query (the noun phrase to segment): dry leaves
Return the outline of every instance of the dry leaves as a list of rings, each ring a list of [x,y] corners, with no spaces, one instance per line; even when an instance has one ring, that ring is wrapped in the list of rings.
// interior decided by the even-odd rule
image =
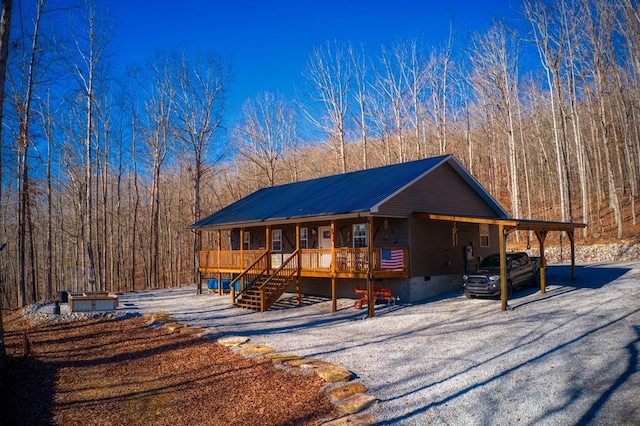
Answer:
[[[95,320],[66,323],[52,323],[32,326],[15,313],[5,318],[5,342],[9,359],[0,383],[0,416],[6,424],[127,425],[288,425],[317,424],[338,416],[318,377],[274,367],[271,361],[263,358],[246,358],[223,346],[195,336],[175,333],[147,326],[143,319],[111,320]],[[22,333],[27,328],[31,345],[31,356],[22,358]]]

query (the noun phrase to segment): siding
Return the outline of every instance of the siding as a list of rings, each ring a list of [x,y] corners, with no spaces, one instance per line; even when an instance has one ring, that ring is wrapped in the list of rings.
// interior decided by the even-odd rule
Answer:
[[[470,271],[474,271],[479,258],[483,258],[498,251],[498,227],[494,225],[490,226],[490,247],[480,247],[479,234],[479,225],[471,223],[455,223],[458,239],[458,246],[453,246],[453,222],[422,219],[411,219],[411,248],[410,252],[411,262],[410,267],[411,277],[424,277],[426,284],[431,276],[455,274],[462,274]],[[467,271],[464,250],[467,245],[473,245],[473,259],[470,259]]]
[[[493,210],[461,177],[449,164],[445,163],[422,178],[406,189],[380,205],[379,210],[380,215],[407,217],[414,212],[423,212],[482,217],[497,217],[498,213]]]

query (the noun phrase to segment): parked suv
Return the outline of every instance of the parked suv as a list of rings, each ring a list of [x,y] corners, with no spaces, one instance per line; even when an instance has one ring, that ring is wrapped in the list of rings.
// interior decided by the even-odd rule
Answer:
[[[463,285],[465,296],[470,298],[479,296],[494,297],[500,296],[501,292],[500,273],[500,258],[499,254],[494,254],[487,257],[478,265],[476,273],[471,275],[465,275]],[[530,285],[535,285],[539,279],[540,257],[530,257],[524,252],[506,253],[506,268],[507,290],[508,297],[510,297],[514,288]]]

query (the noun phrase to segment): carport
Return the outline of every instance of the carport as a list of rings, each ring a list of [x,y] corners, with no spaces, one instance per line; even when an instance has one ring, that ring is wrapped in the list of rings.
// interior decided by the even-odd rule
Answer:
[[[574,233],[575,229],[581,229],[586,227],[585,223],[557,222],[518,219],[505,219],[485,218],[458,216],[424,213],[418,213],[420,217],[437,220],[495,225],[498,226],[500,238],[499,243],[500,263],[501,285],[501,308],[504,312],[507,308],[506,259],[506,238],[511,232],[518,231],[533,231],[538,239],[540,252],[540,290],[543,295],[546,291],[546,270],[545,247],[545,240],[549,232],[565,232],[570,240],[571,254],[571,279],[575,280],[575,244]]]

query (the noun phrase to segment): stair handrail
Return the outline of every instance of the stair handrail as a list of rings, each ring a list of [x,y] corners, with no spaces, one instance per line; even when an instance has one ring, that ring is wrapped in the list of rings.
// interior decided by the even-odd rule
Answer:
[[[230,289],[232,304],[235,304],[237,299],[251,287],[251,284],[255,284],[256,278],[264,274],[268,270],[266,259],[270,251],[265,250],[265,252],[258,257],[254,262],[241,273],[230,282]],[[255,275],[255,277],[250,281],[249,286],[245,285],[244,278],[251,275]],[[236,293],[235,288],[237,281],[242,283],[240,292]],[[257,265],[264,260],[264,265],[261,270]]]
[[[301,264],[300,259],[301,250],[297,249],[259,286],[260,296],[260,308],[261,312],[265,311],[283,294],[285,289],[289,286],[291,277],[295,275],[300,275]],[[283,276],[285,279],[284,283],[278,287],[277,291],[272,293],[267,296],[266,291],[270,282],[277,276]],[[296,262],[295,266],[291,268],[287,267],[291,264],[295,258]]]

